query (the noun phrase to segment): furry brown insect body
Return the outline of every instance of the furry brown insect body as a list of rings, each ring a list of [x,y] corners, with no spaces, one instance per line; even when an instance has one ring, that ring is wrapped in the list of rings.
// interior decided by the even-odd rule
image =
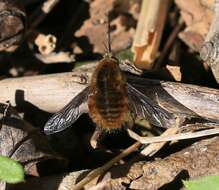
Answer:
[[[96,123],[99,128],[97,129],[106,129],[108,130],[121,128],[123,126],[129,127],[133,125],[136,117],[147,119],[151,124],[162,127],[167,127],[172,126],[175,120],[173,115],[157,105],[131,84],[125,80],[123,73],[120,69],[118,60],[112,56],[110,41],[110,24],[108,18],[108,42],[107,53],[99,63],[92,76],[91,83],[76,96],[61,110],[53,115],[47,122],[44,127],[44,131],[47,135],[62,131],[70,126],[84,113],[89,113],[92,120]]]
[[[93,121],[100,127],[106,129],[112,129],[121,128],[125,124],[129,122],[129,116],[128,99],[125,79],[119,67],[119,62],[114,58],[108,54],[100,61],[100,62],[92,76],[91,80],[90,89],[90,93],[88,100],[89,114]]]

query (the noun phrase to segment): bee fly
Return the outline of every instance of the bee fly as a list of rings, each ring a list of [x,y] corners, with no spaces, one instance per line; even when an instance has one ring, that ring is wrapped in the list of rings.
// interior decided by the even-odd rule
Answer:
[[[111,55],[110,39],[110,35],[108,30],[108,51],[98,65],[92,76],[90,85],[87,87],[74,98],[60,111],[52,116],[44,126],[44,132],[47,134],[51,134],[59,132],[67,128],[73,124],[81,114],[88,112],[90,117],[96,124],[100,128],[108,130],[121,128],[126,125],[130,125],[131,121],[137,117],[143,118],[149,121],[151,124],[162,127],[168,127],[170,124],[173,116],[168,112],[159,106],[155,104],[147,97],[130,84],[126,82],[125,77],[119,66],[119,61]]]

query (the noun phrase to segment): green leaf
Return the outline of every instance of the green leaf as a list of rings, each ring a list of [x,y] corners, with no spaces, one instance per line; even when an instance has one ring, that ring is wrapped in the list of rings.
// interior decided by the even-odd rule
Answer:
[[[14,160],[4,156],[0,156],[0,180],[4,181],[8,183],[16,183],[24,181],[24,171],[23,166],[16,161]]]
[[[196,180],[187,181],[183,181],[184,184],[187,189],[188,190],[218,190],[219,188],[219,176],[205,176],[207,177],[200,178]]]
[[[120,61],[123,60],[128,59],[129,61],[133,61],[134,54],[131,52],[131,49],[125,49],[127,50],[123,50],[117,53],[116,56]]]

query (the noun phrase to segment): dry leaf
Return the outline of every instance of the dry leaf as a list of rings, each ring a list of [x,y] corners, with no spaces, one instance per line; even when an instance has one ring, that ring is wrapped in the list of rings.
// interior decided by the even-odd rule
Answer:
[[[168,65],[167,64],[166,68],[169,72],[169,73],[173,78],[174,80],[180,82],[182,78],[182,75],[180,66]]]
[[[199,50],[204,41],[205,37],[207,34],[209,30],[210,25],[213,19],[213,11],[212,9],[213,5],[213,1],[211,0],[175,0],[175,4],[176,3],[180,10],[181,15],[187,26],[185,30],[179,34],[179,37],[191,48],[196,51],[200,51]]]
[[[0,24],[1,28],[0,33],[0,51],[14,52],[23,38],[25,27],[25,19],[26,15],[23,9],[16,4],[12,1],[0,1]]]
[[[22,120],[18,115],[14,109],[4,104],[0,104],[0,111],[1,123],[2,125],[0,131],[0,155],[7,156],[18,161],[24,165],[25,170],[26,174],[37,176],[41,175],[40,174],[38,168],[38,164],[43,161],[51,159],[55,160],[59,158],[50,148],[46,139],[39,131],[33,127],[28,123]]]
[[[106,45],[107,39],[107,29],[106,22],[108,13],[110,14],[111,28],[112,28],[111,35],[111,39],[112,48],[113,52],[117,52],[121,50],[126,48],[131,45],[133,35],[136,22],[138,7],[140,5],[140,1],[122,1],[110,0],[106,1],[102,0],[95,0],[90,3],[90,7],[89,11],[90,17],[89,19],[85,21],[81,28],[77,31],[76,31],[75,35],[79,40],[85,37],[88,39],[88,42],[91,46],[93,52],[98,53],[106,53],[106,49],[104,46],[104,42]],[[84,51],[88,51],[88,48],[85,48]]]

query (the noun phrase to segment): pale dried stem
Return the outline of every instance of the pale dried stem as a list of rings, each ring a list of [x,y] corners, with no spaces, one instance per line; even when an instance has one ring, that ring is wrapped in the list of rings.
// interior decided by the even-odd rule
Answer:
[[[86,87],[89,82],[92,73],[95,68],[95,63],[93,63],[76,69],[72,72],[58,74],[42,75],[27,77],[8,79],[1,80],[0,87],[1,96],[0,97],[0,102],[10,101],[11,105],[14,106],[18,105],[22,106],[24,101],[32,104],[42,110],[49,112],[56,112],[63,108],[67,103]],[[145,79],[140,79],[136,80],[136,76],[135,78],[130,78],[130,82],[138,89],[155,102],[159,103],[163,107],[167,110],[174,113],[196,113],[201,116],[218,120],[219,110],[219,90],[192,85],[170,82],[160,81]],[[138,80],[142,84],[140,86]]]
[[[141,151],[141,155],[142,154],[146,156],[152,156],[162,148],[167,142],[168,141],[163,141],[165,142],[161,142],[153,143],[149,145],[144,149]],[[179,130],[179,128],[178,127],[175,127],[167,129],[164,133],[161,134],[161,137],[166,136],[172,135],[177,133]]]
[[[133,44],[132,49],[134,51],[135,55],[134,61],[136,65],[140,68],[149,69],[153,69],[154,65],[154,61],[157,55],[158,48],[160,44],[160,41],[162,34],[167,13],[168,8],[170,3],[170,0],[144,0],[142,4],[141,12],[140,15]]]
[[[190,132],[178,134],[172,135],[164,135],[153,137],[142,137],[138,135],[129,129],[128,130],[129,136],[138,141],[142,143],[143,144],[157,143],[160,142],[175,141],[187,139],[198,138],[198,137],[202,137],[219,134],[219,128],[215,128],[213,129],[209,129],[201,131],[195,132]]]

